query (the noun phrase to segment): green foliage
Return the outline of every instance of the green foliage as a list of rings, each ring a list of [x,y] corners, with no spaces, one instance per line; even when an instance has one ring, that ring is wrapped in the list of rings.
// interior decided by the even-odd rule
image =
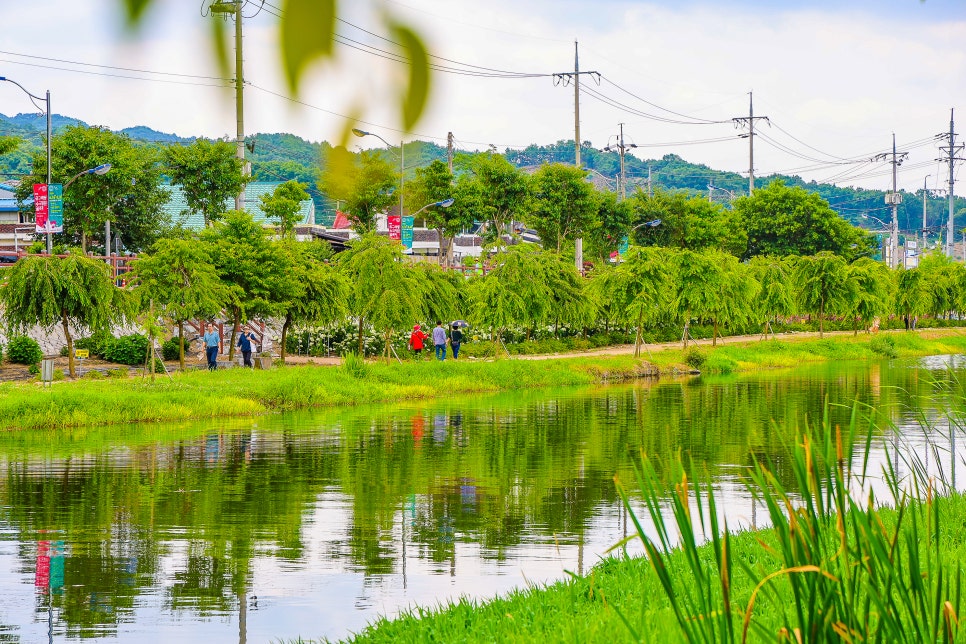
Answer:
[[[114,339],[112,335],[106,331],[102,331],[91,336],[77,339],[74,343],[74,348],[88,350],[91,357],[99,358],[103,358],[106,344]]]
[[[123,368],[113,368],[106,371],[107,378],[112,379],[124,379],[129,377],[130,373],[129,369]]]
[[[62,368],[54,368],[52,375],[52,381],[63,381],[65,378],[65,374]]]
[[[798,292],[798,306],[801,311],[819,315],[820,333],[824,331],[824,319],[827,314],[847,314],[850,304],[855,298],[856,284],[848,279],[847,265],[842,257],[829,251],[824,251],[812,256],[801,257],[797,260],[794,273]]]
[[[243,173],[242,161],[236,157],[235,145],[226,142],[198,139],[188,145],[173,145],[165,148],[164,155],[166,171],[173,183],[182,187],[187,205],[187,209],[184,214],[202,213],[206,227],[223,217],[229,201],[239,194],[249,180]]]
[[[869,345],[870,349],[876,353],[888,358],[896,358],[899,354],[896,347],[896,341],[892,336],[886,335],[877,335],[870,340]]]
[[[355,353],[348,353],[343,356],[342,369],[353,378],[358,379],[363,379],[369,374],[369,369],[363,357]]]
[[[33,365],[39,363],[44,356],[43,352],[38,342],[27,336],[15,336],[8,339],[7,352],[7,359],[15,364]]]
[[[145,364],[149,345],[148,338],[140,334],[130,334],[121,337],[112,339],[105,343],[103,356],[105,360],[116,363],[134,366]]]
[[[471,210],[475,219],[487,223],[486,238],[488,242],[494,242],[498,236],[507,233],[510,221],[523,219],[526,214],[531,192],[528,178],[501,155],[488,153],[459,158],[460,165],[466,169],[459,177],[457,184],[457,206]]]
[[[179,360],[182,354],[184,342],[179,336],[174,336],[162,343],[161,350],[162,356],[165,361],[170,361]]]
[[[617,252],[624,237],[629,234],[632,218],[630,201],[619,201],[615,193],[607,192],[596,192],[596,212],[585,238],[585,257],[595,257],[598,264],[603,264],[608,261],[612,252]]]
[[[634,225],[638,226],[634,232],[635,243],[642,245],[656,245],[691,250],[716,249],[739,256],[746,251],[748,240],[747,233],[733,212],[702,198],[689,196],[685,193],[657,191],[652,197],[641,191],[636,193],[628,200]],[[660,219],[660,225],[651,227],[640,225]]]
[[[747,233],[748,245],[743,257],[748,258],[760,255],[815,255],[826,250],[850,259],[871,254],[873,249],[873,240],[872,236],[846,222],[819,196],[799,187],[788,187],[781,181],[775,180],[765,187],[757,189],[751,197],[741,197],[735,201],[734,208],[739,221]]]
[[[917,268],[909,269],[900,268],[895,275],[896,283],[895,306],[895,312],[907,318],[926,314],[931,307],[932,295],[931,286],[925,281],[923,271]]]
[[[707,360],[707,355],[696,348],[693,347],[686,350],[683,355],[684,362],[688,365],[695,369],[701,369]]]
[[[306,186],[295,181],[288,181],[277,186],[271,195],[262,195],[260,207],[269,219],[276,220],[282,231],[283,235],[290,236],[294,234],[294,228],[300,219],[301,202],[311,198],[305,190]]]
[[[96,369],[92,369],[86,372],[85,372],[82,378],[86,380],[104,380],[107,376],[101,371]]]
[[[338,147],[330,150],[325,160],[325,169],[321,176],[320,187],[329,197],[342,203],[341,209],[351,221],[356,232],[363,234],[375,231],[376,217],[394,203],[398,203],[398,195],[399,171],[374,152],[364,151],[356,157],[343,147]]]
[[[597,212],[598,203],[592,185],[586,181],[586,171],[576,167],[557,163],[541,166],[531,179],[531,189],[534,195],[533,206],[524,221],[537,231],[545,249],[554,249],[560,254],[565,242],[570,242],[582,236],[592,225],[594,216]]]
[[[108,216],[129,250],[139,251],[147,247],[171,226],[162,209],[168,198],[168,191],[163,189],[159,153],[155,147],[134,144],[127,136],[100,127],[68,126],[54,136],[51,147],[53,178],[64,185],[64,233],[71,246],[78,245],[86,252],[90,238],[102,239]],[[26,198],[32,197],[32,184],[46,182],[46,150],[38,149],[34,155],[32,173],[21,181],[15,193],[23,211]],[[111,163],[110,171],[103,175],[80,174],[105,163]]]

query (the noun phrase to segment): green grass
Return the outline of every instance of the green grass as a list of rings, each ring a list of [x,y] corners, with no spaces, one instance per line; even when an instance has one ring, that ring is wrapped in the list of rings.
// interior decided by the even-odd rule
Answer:
[[[294,366],[264,371],[237,369],[176,373],[171,380],[159,376],[154,381],[131,378],[59,382],[44,390],[37,382],[0,384],[0,430],[47,429],[116,424],[167,422],[234,416],[246,416],[312,407],[354,405],[540,387],[584,385],[689,371],[681,348],[643,353],[643,361],[627,356],[592,356],[543,360],[500,359],[495,361],[459,360],[392,363],[351,361],[342,367]],[[796,366],[807,363],[966,352],[966,334],[958,329],[917,333],[893,333],[870,336],[774,340],[696,348],[705,358],[700,370],[705,373],[725,373]]]

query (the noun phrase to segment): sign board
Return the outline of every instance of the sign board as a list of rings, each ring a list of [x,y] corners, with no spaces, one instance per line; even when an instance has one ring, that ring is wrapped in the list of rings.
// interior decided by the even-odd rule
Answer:
[[[413,245],[414,217],[410,216],[406,216],[401,218],[401,240],[405,248],[412,250]]]
[[[626,254],[629,249],[629,237],[626,235],[622,237],[618,247],[618,253],[622,256]]]
[[[89,358],[89,350],[85,349],[75,349],[74,354],[75,352],[75,358],[81,359],[85,359]]]
[[[48,213],[49,215],[48,202],[48,186],[45,184],[34,184],[33,187],[36,233],[43,233],[47,231]]]
[[[389,234],[389,238],[395,240],[401,240],[401,217],[397,215],[389,215],[387,219]]]
[[[48,189],[48,218],[49,232],[56,233],[63,233],[63,188],[62,184],[49,184]]]

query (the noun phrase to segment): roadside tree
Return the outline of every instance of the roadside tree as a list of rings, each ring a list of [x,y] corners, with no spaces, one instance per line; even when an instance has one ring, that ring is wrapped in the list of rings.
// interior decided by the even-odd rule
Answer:
[[[719,204],[711,203],[704,199],[677,192],[673,193],[658,191],[652,196],[640,191],[627,200],[632,211],[632,224],[638,226],[634,232],[635,244],[665,246],[695,251],[707,249],[716,249],[738,256],[742,256],[747,247],[747,236],[734,211],[728,210]],[[660,220],[660,225],[651,227],[640,224]]]
[[[173,145],[165,148],[164,155],[166,171],[174,184],[181,186],[188,208],[183,214],[201,213],[206,227],[223,218],[225,213],[230,209],[228,205],[242,190],[250,178],[244,175],[242,161],[237,158],[235,145],[226,142],[199,139],[188,145]]]
[[[848,279],[848,269],[845,260],[831,251],[823,251],[814,255],[804,256],[797,259],[794,272],[797,291],[797,299],[799,311],[818,315],[819,320],[820,338],[824,333],[824,321],[827,314],[848,315],[851,302],[856,298],[856,284]]]
[[[9,270],[6,281],[0,288],[0,297],[8,326],[11,331],[24,332],[35,325],[49,331],[60,323],[66,341],[70,377],[76,376],[71,328],[84,331],[98,332],[109,331],[112,325],[125,319],[129,313],[128,297],[114,285],[109,267],[103,262],[72,253],[65,257],[47,256],[28,256],[15,263]]]
[[[499,154],[479,154],[465,161],[466,172],[459,177],[457,184],[459,199],[471,209],[476,220],[487,222],[485,237],[492,244],[502,235],[509,233],[510,221],[522,220],[527,211],[530,194],[529,178]]]
[[[790,259],[774,256],[756,256],[749,263],[750,272],[760,286],[759,294],[752,302],[754,314],[758,321],[763,324],[762,338],[767,340],[769,332],[775,333],[771,322],[780,317],[786,317],[794,313],[794,295],[792,287],[792,279],[794,266]]]
[[[177,324],[179,343],[179,368],[185,370],[184,352],[185,322],[197,318],[214,318],[222,311],[228,300],[228,290],[222,282],[212,262],[208,246],[195,240],[170,239],[162,238],[155,243],[149,255],[142,255],[134,262],[132,269],[142,310],[150,307],[152,302],[157,311]]]
[[[860,258],[848,266],[847,272],[849,281],[854,284],[854,297],[848,302],[849,314],[853,319],[853,331],[857,334],[857,322],[862,322],[867,330],[876,318],[887,313],[890,308],[894,283],[889,269],[882,262],[878,262],[869,258]]]
[[[919,268],[907,269],[901,268],[894,273],[896,286],[895,302],[895,312],[903,317],[906,330],[915,327],[915,317],[926,314],[933,308],[932,299],[932,287],[927,281],[923,272]]]
[[[592,226],[597,209],[597,198],[593,186],[585,180],[586,172],[579,168],[559,163],[542,165],[531,178],[532,208],[523,220],[539,234],[545,249],[561,252],[565,242],[569,243],[582,236]]]
[[[300,220],[302,202],[311,199],[310,195],[305,190],[306,186],[296,181],[288,181],[277,186],[271,195],[260,195],[260,208],[270,220],[277,221],[283,236],[288,237],[294,236],[294,229]]]
[[[337,147],[330,150],[325,161],[325,168],[321,174],[320,188],[331,199],[341,201],[341,211],[345,213],[352,223],[353,229],[362,235],[376,231],[376,216],[386,211],[389,207],[398,202],[398,171],[378,154],[371,151],[363,151],[357,157],[343,147]]]

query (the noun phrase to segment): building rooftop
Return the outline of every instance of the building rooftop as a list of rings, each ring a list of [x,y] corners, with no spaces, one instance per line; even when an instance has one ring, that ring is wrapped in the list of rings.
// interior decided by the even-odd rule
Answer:
[[[195,213],[183,214],[187,208],[187,204],[180,186],[167,184],[163,187],[170,192],[170,197],[163,209],[173,223],[180,223],[186,228],[193,230],[200,230],[204,228],[204,219],[202,213]],[[260,196],[272,193],[283,182],[250,182],[245,189],[245,211],[251,215],[255,221],[267,225],[273,225],[278,223],[268,219],[262,210]],[[301,215],[298,225],[313,224],[315,217],[315,204],[310,198],[301,202]],[[225,203],[225,211],[234,209],[234,199],[228,199]]]

